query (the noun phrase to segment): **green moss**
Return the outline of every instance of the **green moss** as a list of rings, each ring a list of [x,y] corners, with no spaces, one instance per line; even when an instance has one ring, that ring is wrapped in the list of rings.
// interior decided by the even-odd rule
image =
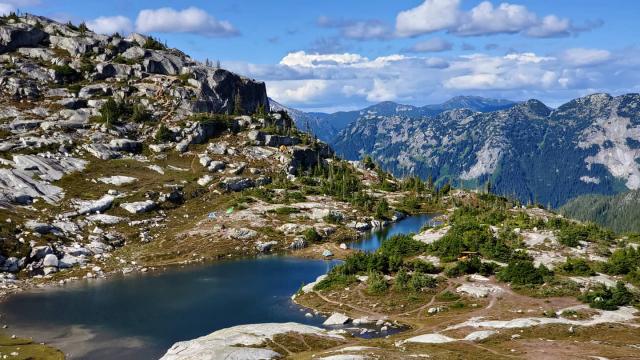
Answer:
[[[35,344],[32,340],[19,338],[13,339],[5,334],[0,333],[0,357],[5,357],[9,359],[22,360],[62,360],[66,358],[61,351],[45,345]],[[17,352],[17,356],[10,355]]]

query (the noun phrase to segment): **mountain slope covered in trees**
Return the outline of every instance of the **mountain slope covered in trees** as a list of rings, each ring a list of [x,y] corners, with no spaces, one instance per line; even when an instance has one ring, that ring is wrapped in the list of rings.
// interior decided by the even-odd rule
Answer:
[[[577,196],[590,193],[609,194],[640,188],[640,118],[640,94],[630,94],[614,97],[607,94],[593,94],[569,102],[554,110],[537,100],[530,100],[504,110],[482,113],[465,109],[447,111],[432,117],[418,118],[400,115],[387,116],[381,115],[362,116],[350,126],[341,131],[333,144],[337,153],[349,159],[358,159],[367,154],[386,169],[397,175],[416,175],[425,179],[431,177],[439,185],[449,182],[459,186],[471,188],[484,187],[489,181],[498,193],[513,196],[525,202],[535,202],[556,207]]]
[[[636,232],[640,233],[640,191],[631,191],[613,196],[593,195],[585,195],[569,201],[566,205],[561,208],[562,213],[570,217],[585,221],[591,221],[611,229],[617,232]]]
[[[474,96],[457,96],[442,103],[422,106],[403,105],[390,101],[382,102],[360,110],[346,111],[341,111],[333,113],[311,112],[305,112],[287,107],[270,98],[270,104],[274,110],[286,110],[295,121],[298,128],[308,130],[325,142],[332,143],[343,129],[353,125],[356,121],[362,118],[399,116],[411,118],[422,118],[434,116],[446,111],[456,109],[468,109],[479,112],[487,112],[505,109],[515,106],[516,102],[502,99],[493,99]]]

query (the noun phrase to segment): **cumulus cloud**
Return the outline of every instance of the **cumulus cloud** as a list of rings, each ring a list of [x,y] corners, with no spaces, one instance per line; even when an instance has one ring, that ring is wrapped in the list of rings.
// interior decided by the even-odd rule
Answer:
[[[543,38],[568,36],[583,31],[587,31],[602,25],[602,21],[587,22],[583,27],[574,26],[570,20],[553,15],[548,15],[541,18],[536,14],[522,5],[503,3],[497,6],[488,1],[483,1],[468,11],[460,10],[460,0],[425,0],[422,4],[412,9],[400,12],[396,18],[396,33],[400,36],[413,36],[440,31],[444,31],[461,36],[480,36],[498,34],[509,34],[520,33],[529,37]]]
[[[336,28],[340,30],[340,35],[345,38],[357,40],[388,39],[392,37],[393,32],[387,24],[379,20],[351,20],[335,19],[324,16],[318,18],[317,23],[320,27],[329,28]]]
[[[309,54],[304,51],[300,51],[287,54],[280,62],[280,65],[296,68],[320,68],[343,67],[366,68],[381,68],[392,62],[402,61],[410,58],[403,55],[395,54],[379,57],[371,60],[361,55],[352,53],[332,54]]]
[[[195,7],[190,7],[183,10],[176,10],[172,8],[166,7],[158,9],[146,9],[139,12],[136,22],[136,29],[140,32],[151,32],[172,33],[177,32],[198,34],[210,37],[226,37],[235,36],[239,34],[237,30],[230,22],[218,20],[203,10]]]
[[[571,29],[571,22],[567,19],[561,19],[554,15],[548,15],[543,18],[542,21],[538,23],[526,30],[526,34],[531,37],[537,37],[541,38],[569,36]]]
[[[373,85],[370,91],[368,91],[366,97],[367,101],[374,102],[388,101],[395,100],[397,96],[395,92],[391,89],[385,81],[377,78],[373,80]]]
[[[482,53],[442,56],[411,56],[395,54],[370,58],[356,52],[324,54],[308,53],[303,51],[287,53],[277,64],[266,65],[239,63],[226,63],[230,69],[266,81],[270,96],[290,106],[318,110],[340,107],[363,107],[376,102],[390,100],[401,103],[418,104],[438,103],[456,95],[474,95],[522,100],[536,97],[554,107],[562,101],[596,91],[613,92],[636,91],[640,78],[639,65],[640,49],[629,48],[615,51],[596,49],[571,49],[555,53],[543,54],[528,52],[514,52],[498,55]]]
[[[101,17],[88,21],[86,24],[88,28],[97,33],[110,35],[115,33],[126,34],[130,33],[133,29],[133,25],[132,21],[128,18],[124,16],[113,16],[111,17]]]
[[[0,15],[7,15],[10,13],[15,11],[16,9],[12,4],[4,3],[0,3]]]
[[[412,9],[400,12],[396,18],[396,30],[399,36],[414,36],[418,35],[456,27],[459,23],[460,12],[459,8],[460,0],[425,0],[422,4]]]
[[[441,38],[433,38],[428,40],[417,43],[410,48],[409,51],[414,52],[438,52],[450,50],[452,49],[453,45],[449,42]]]
[[[604,63],[611,59],[611,54],[609,51],[600,49],[572,48],[565,51],[563,55],[563,59],[569,64],[575,66],[591,66]]]
[[[327,90],[329,84],[324,80],[297,80],[295,81],[274,82],[274,83],[268,85],[268,91],[271,97],[287,103],[309,103],[323,96]]]
[[[537,21],[536,15],[528,10],[525,6],[506,3],[502,3],[498,7],[494,7],[492,3],[486,1],[481,3],[460,17],[460,22],[453,31],[457,34],[464,36],[485,35],[504,33],[516,33],[535,25]]]

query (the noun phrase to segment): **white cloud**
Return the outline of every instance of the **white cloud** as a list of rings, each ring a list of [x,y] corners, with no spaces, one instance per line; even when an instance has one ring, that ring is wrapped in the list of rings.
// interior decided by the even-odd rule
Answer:
[[[619,93],[637,91],[640,80],[640,49],[627,48],[610,52],[596,49],[572,49],[555,53],[544,54],[529,52],[513,52],[506,55],[500,55],[477,53],[468,55],[428,56],[408,56],[396,54],[370,58],[358,53],[313,54],[302,52],[293,52],[283,57],[279,64],[269,65],[238,63],[225,63],[230,69],[258,79],[266,81],[270,96],[288,105],[305,109],[327,109],[363,107],[375,102],[390,100],[401,103],[416,104],[438,103],[456,95],[474,95],[521,100],[537,98],[554,107],[566,100],[597,91]]]
[[[400,12],[396,19],[396,31],[398,36],[414,36],[443,30],[461,36],[481,36],[485,35],[522,33],[526,36],[541,38],[567,36],[592,29],[601,25],[602,21],[589,22],[582,28],[574,27],[569,19],[562,19],[555,15],[548,15],[541,18],[524,6],[505,2],[495,7],[490,1],[484,1],[466,12],[460,9],[460,0],[425,0],[422,4],[412,9]]]
[[[273,82],[268,85],[268,91],[270,96],[278,100],[286,103],[290,102],[295,103],[308,103],[324,95],[328,87],[327,81],[323,80],[304,80],[302,81],[293,81]]]
[[[341,33],[346,37],[352,39],[362,40],[373,39],[384,39],[389,37],[390,31],[388,27],[384,24],[378,21],[359,21],[344,27]]]
[[[335,19],[325,16],[320,16],[317,21],[317,23],[320,27],[329,28],[335,28],[340,30],[340,33],[343,37],[356,40],[384,39],[388,39],[392,37],[393,33],[387,24],[379,20],[349,20]]]
[[[133,25],[131,20],[124,16],[114,16],[110,17],[101,17],[88,21],[86,24],[91,30],[97,33],[110,35],[115,33],[126,34],[130,33],[133,29]]]
[[[380,68],[391,62],[402,61],[410,58],[403,55],[395,54],[379,57],[372,60],[358,54],[349,53],[335,54],[308,54],[304,51],[300,51],[287,54],[278,64],[290,67],[309,68],[349,67],[364,68]]]
[[[7,15],[10,13],[15,11],[16,9],[12,4],[4,3],[0,3],[0,15]]]
[[[516,33],[536,24],[537,20],[536,15],[528,10],[525,6],[506,3],[502,3],[498,7],[494,7],[492,3],[484,1],[460,18],[460,23],[454,32],[460,35],[466,36],[483,35],[503,33]]]
[[[139,12],[136,22],[136,27],[137,31],[146,33],[151,32],[173,33],[171,32],[199,34],[210,37],[226,37],[238,35],[239,33],[230,22],[218,20],[203,10],[195,7],[190,7],[183,10],[176,10],[172,8],[166,7],[158,9],[146,9]]]
[[[397,96],[396,94],[385,81],[377,78],[373,80],[373,86],[370,91],[368,91],[366,98],[368,102],[376,102],[396,100]]]
[[[554,15],[548,15],[543,18],[541,22],[533,26],[526,31],[526,34],[531,37],[537,37],[541,38],[552,37],[566,36],[570,35],[571,27],[571,22],[567,19],[561,19]]]
[[[460,57],[452,66],[457,74],[443,80],[442,84],[446,89],[465,90],[497,90],[530,89],[544,89],[561,86],[557,69],[547,67],[557,60],[552,57],[542,57],[532,53],[514,53],[499,57],[480,54]]]
[[[399,36],[413,36],[451,28],[456,26],[459,22],[459,0],[425,0],[424,3],[412,9],[400,12],[396,18],[396,30]]]
[[[359,54],[342,53],[344,54],[308,54],[304,51],[297,51],[299,52],[290,53],[281,59],[280,64],[293,67],[316,67],[340,65],[347,65],[359,63],[367,59]]]
[[[611,59],[611,54],[609,51],[600,49],[572,48],[565,51],[563,55],[563,59],[569,64],[575,66],[590,66],[594,65],[601,64]]]
[[[409,50],[413,52],[439,52],[444,51],[451,50],[453,45],[449,42],[441,38],[433,38],[428,40],[417,43],[410,48]]]

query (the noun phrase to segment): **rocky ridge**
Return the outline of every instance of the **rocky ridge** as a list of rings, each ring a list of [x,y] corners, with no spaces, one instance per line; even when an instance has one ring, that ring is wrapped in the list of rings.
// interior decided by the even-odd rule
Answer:
[[[307,198],[296,191],[297,201],[290,200],[288,191],[269,184],[294,182],[300,173],[331,163],[338,164],[330,147],[297,130],[286,113],[271,112],[264,84],[221,69],[203,65],[178,50],[168,48],[150,37],[132,33],[129,37],[97,35],[82,25],[62,24],[43,17],[10,15],[0,18],[0,162],[0,286],[5,292],[27,285],[32,279],[46,281],[103,276],[111,272],[147,271],[169,252],[171,259],[161,264],[188,262],[305,247],[310,244],[301,234],[312,227],[322,238],[353,229],[324,222],[323,217],[331,214],[337,218],[367,223],[373,219],[352,214],[351,205],[321,194]],[[204,251],[185,254],[185,249],[200,248],[201,239],[223,242]],[[271,233],[259,230],[267,224],[284,230]],[[282,209],[292,212],[290,216],[272,216]],[[253,199],[242,195],[249,190],[256,190]]]
[[[343,130],[333,143],[337,153],[349,159],[358,159],[367,154],[396,175],[418,175],[425,179],[431,177],[439,186],[449,182],[469,188],[481,188],[490,182],[493,190],[505,195],[516,197],[524,202],[535,202],[556,207],[577,196],[590,193],[611,194],[638,188],[640,149],[638,139],[640,128],[640,95],[630,94],[613,97],[607,94],[593,94],[569,102],[553,110],[537,100],[529,100],[505,110],[484,113],[463,109],[450,110],[435,116],[415,117],[400,114],[388,116],[381,115],[361,116],[355,123]]]

